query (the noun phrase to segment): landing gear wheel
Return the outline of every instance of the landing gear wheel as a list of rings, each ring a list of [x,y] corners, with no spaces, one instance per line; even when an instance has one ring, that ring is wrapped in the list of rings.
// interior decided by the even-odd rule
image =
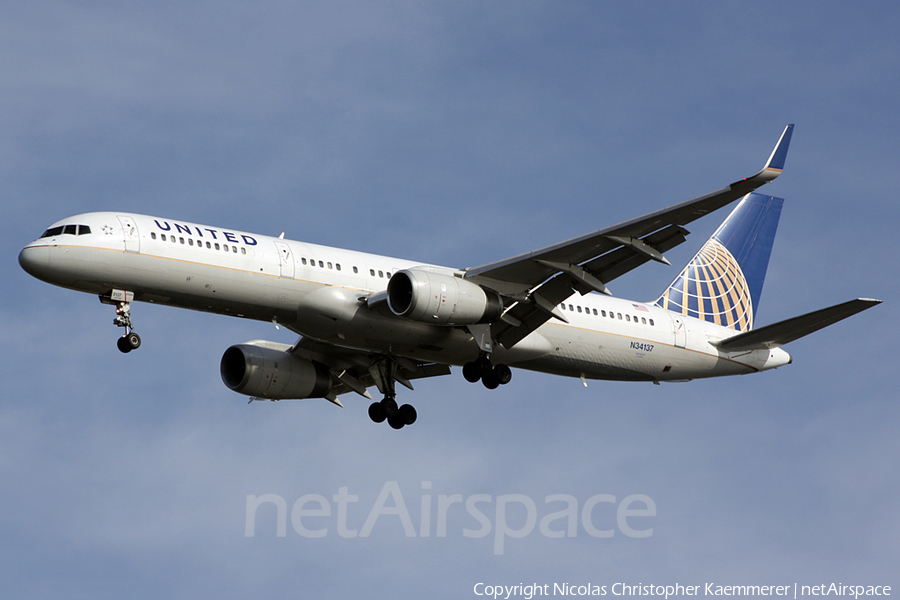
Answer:
[[[376,423],[382,423],[387,417],[382,406],[382,402],[373,402],[369,407],[368,414],[371,420]]]
[[[400,407],[398,411],[397,416],[405,425],[411,425],[415,423],[417,419],[417,412],[413,405],[405,404]]]
[[[388,423],[393,429],[398,430],[404,427],[405,423],[398,413],[394,415],[387,418]]]
[[[481,379],[482,375],[480,367],[474,362],[467,362],[463,367],[463,375],[466,380],[471,383],[476,383]]]
[[[132,351],[140,347],[141,343],[141,339],[139,335],[133,332],[132,332],[123,337],[124,338]]]
[[[488,375],[483,377],[482,380],[483,385],[488,389],[492,390],[497,388],[500,384],[493,371]]]
[[[476,368],[478,369],[482,378],[489,376],[493,369],[493,366],[489,358],[485,356],[482,356],[475,361]]]
[[[505,385],[511,381],[512,377],[512,372],[509,366],[503,364],[494,366],[491,377],[497,380],[500,385]]]
[[[395,399],[391,397],[385,397],[380,403],[385,415],[388,417],[395,415],[398,411],[398,407],[397,403]]]
[[[133,349],[130,343],[129,344],[128,336],[121,336],[117,341],[117,346],[119,350],[123,353],[128,353]]]

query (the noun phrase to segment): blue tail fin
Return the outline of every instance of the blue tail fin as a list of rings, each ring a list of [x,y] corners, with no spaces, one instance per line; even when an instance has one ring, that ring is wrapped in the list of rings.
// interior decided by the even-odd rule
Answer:
[[[752,329],[784,199],[752,193],[744,197],[728,217],[656,302],[656,305],[671,311],[701,319],[743,332]]]

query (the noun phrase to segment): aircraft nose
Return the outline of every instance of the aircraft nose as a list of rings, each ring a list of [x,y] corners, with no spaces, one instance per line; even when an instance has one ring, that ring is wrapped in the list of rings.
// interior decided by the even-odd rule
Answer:
[[[28,246],[21,251],[18,258],[20,266],[31,275],[37,278],[41,279],[46,273],[50,263],[50,248],[47,246]]]

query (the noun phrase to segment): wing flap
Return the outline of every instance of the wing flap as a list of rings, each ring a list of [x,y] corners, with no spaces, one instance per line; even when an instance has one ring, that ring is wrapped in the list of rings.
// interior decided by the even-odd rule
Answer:
[[[560,314],[555,314],[556,306],[571,295],[574,284],[569,274],[560,274],[546,282],[531,294],[527,300],[516,302],[506,311],[513,319],[501,320],[492,325],[491,332],[494,339],[505,347],[509,349],[554,316],[565,322],[565,317]]]
[[[335,396],[344,394],[352,391],[367,398],[372,399],[366,388],[378,385],[370,369],[373,363],[373,357],[370,353],[301,337],[288,351],[299,356],[325,365],[331,372],[336,382],[333,392]],[[446,364],[414,361],[409,359],[395,358],[397,365],[395,380],[411,388],[410,380],[451,374],[450,366]]]

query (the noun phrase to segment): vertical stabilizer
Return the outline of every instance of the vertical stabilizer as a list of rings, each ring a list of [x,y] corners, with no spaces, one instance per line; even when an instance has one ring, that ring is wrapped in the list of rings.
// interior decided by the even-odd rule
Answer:
[[[782,207],[783,199],[751,192],[744,198],[656,302],[656,305],[674,312],[701,319],[743,332],[752,329]]]

